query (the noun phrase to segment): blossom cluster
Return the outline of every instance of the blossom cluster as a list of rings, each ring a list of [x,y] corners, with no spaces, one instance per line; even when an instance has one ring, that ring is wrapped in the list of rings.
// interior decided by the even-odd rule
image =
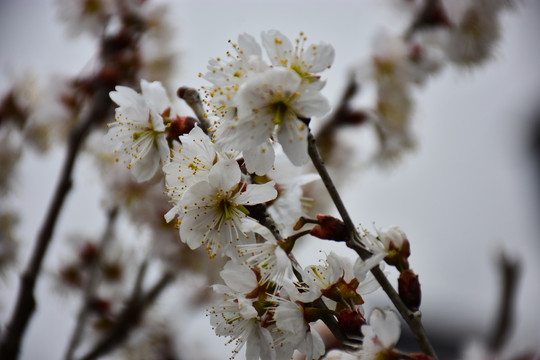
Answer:
[[[308,233],[324,239],[347,241],[348,235],[340,220],[320,214],[314,221],[304,217],[301,185],[277,183],[273,178],[281,154],[297,167],[308,162],[308,140],[310,118],[328,113],[329,103],[320,91],[325,83],[318,74],[330,67],[334,57],[333,47],[325,43],[306,45],[306,38],[303,33],[293,42],[276,30],[262,32],[262,47],[248,34],[240,35],[237,42],[231,44],[235,54],[227,53],[227,57],[210,60],[207,73],[202,76],[212,84],[202,89],[211,125],[208,129],[199,126],[205,122],[176,114],[164,88],[159,82],[141,81],[141,94],[128,87],[119,86],[109,95],[117,105],[115,122],[109,125],[108,137],[117,161],[126,164],[138,182],[162,180],[171,206],[165,217],[167,222],[175,222],[182,242],[192,249],[203,247],[211,258],[217,256],[230,258],[220,275],[226,284],[212,287],[222,300],[208,311],[217,336],[228,336],[236,345],[233,352],[238,353],[245,345],[247,359],[289,359],[295,350],[305,353],[307,359],[318,359],[326,352],[323,340],[313,325],[316,321],[334,322],[346,338],[361,337],[364,323],[363,296],[380,287],[370,271],[391,255],[380,238],[370,241],[374,255],[365,261],[359,258],[355,261],[332,252],[320,265],[300,266],[292,252],[297,239]],[[313,175],[296,178],[298,184],[314,181],[317,177]],[[293,232],[310,223],[316,224],[312,230]],[[298,218],[305,220],[293,227]],[[268,59],[263,58],[263,47]]]

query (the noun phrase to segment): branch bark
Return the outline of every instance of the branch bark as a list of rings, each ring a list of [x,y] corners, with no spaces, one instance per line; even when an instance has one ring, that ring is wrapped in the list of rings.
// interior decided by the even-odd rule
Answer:
[[[147,309],[157,298],[166,287],[176,278],[172,272],[165,272],[162,276],[146,293],[142,294],[141,288],[143,275],[147,264],[143,264],[136,281],[132,295],[126,306],[119,316],[117,322],[107,335],[103,338],[86,354],[79,360],[94,360],[108,353],[126,340],[131,332],[138,324],[142,316]]]
[[[308,134],[308,152],[312,161],[344,222],[350,235],[349,239],[346,243],[348,247],[356,251],[359,256],[364,260],[368,259],[372,254],[362,246],[359,235],[353,222],[329,174],[319,153],[315,139],[311,133]],[[421,320],[421,315],[420,311],[411,312],[403,302],[380,268],[377,266],[370,270],[388,296],[409,327],[422,351],[437,360],[437,357],[424,329]]]
[[[108,89],[102,87],[93,96],[91,109],[79,126],[74,129],[69,138],[66,156],[58,183],[50,206],[35,242],[35,246],[28,264],[21,278],[21,283],[14,311],[0,342],[0,357],[4,360],[12,360],[17,359],[27,326],[36,308],[36,302],[34,294],[35,287],[41,268],[42,263],[48,249],[57,223],[58,217],[68,194],[72,187],[72,172],[82,144],[90,132],[91,126],[105,117],[112,105],[108,98]]]
[[[513,314],[517,292],[516,291],[521,270],[519,261],[510,259],[507,255],[501,254],[498,262],[501,280],[501,291],[499,301],[500,301],[498,310],[495,314],[496,324],[494,324],[492,333],[489,339],[489,348],[495,353],[501,350],[507,341],[511,331],[513,320]]]

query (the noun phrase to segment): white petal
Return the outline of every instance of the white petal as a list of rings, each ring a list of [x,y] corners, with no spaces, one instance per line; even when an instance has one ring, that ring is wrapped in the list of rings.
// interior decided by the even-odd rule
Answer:
[[[144,182],[149,180],[156,172],[159,167],[160,161],[159,155],[156,151],[152,151],[140,158],[136,161],[132,162],[131,166],[131,170],[135,178],[139,182]]]
[[[309,159],[307,147],[308,146],[307,142],[308,130],[307,126],[299,120],[295,120],[291,121],[287,121],[279,127],[278,138],[283,150],[289,159],[294,165],[299,166],[306,164]]]
[[[167,95],[166,91],[162,85],[159,81],[155,81],[150,83],[145,80],[141,80],[141,86],[142,94],[144,98],[150,105],[153,108],[159,113],[161,113],[169,107],[170,107],[170,102]]]
[[[316,46],[312,45],[307,48],[303,55],[303,59],[306,64],[311,65],[309,69],[310,73],[317,73],[322,71],[330,67],[334,60],[335,54],[334,48],[329,44],[324,43],[320,43]]]
[[[226,285],[232,289],[238,292],[245,294],[249,293],[257,287],[257,281],[255,273],[248,268],[248,267],[237,264],[232,261],[230,261],[225,264],[224,269],[220,273],[220,275],[225,282]]]
[[[280,60],[287,60],[286,66],[289,66],[289,63],[292,58],[293,46],[289,39],[280,32],[276,30],[270,30],[268,31],[262,32],[261,36],[263,45],[271,61],[274,66],[285,66]]]
[[[296,304],[292,302],[286,301],[288,302],[280,302],[275,311],[274,319],[275,318],[277,327],[281,330],[293,333],[298,334],[305,332],[306,327],[301,308]]]
[[[208,176],[209,181],[212,185],[214,187],[219,190],[228,191],[234,186],[240,182],[241,176],[241,171],[238,164],[235,160],[221,160],[216,163],[212,168]]]
[[[324,343],[321,337],[317,331],[310,327],[311,331],[307,332],[306,334],[304,343],[300,346],[299,346],[298,350],[305,354],[305,359],[308,360],[319,359],[325,352],[325,348]]]
[[[256,318],[258,314],[256,309],[252,306],[252,301],[244,298],[239,298],[238,300],[239,312],[241,316],[245,319],[254,319]]]
[[[274,164],[275,154],[273,146],[270,140],[267,141],[254,147],[254,148],[243,151],[243,155],[246,165],[248,172],[257,174],[258,175],[264,175],[271,170]]]
[[[237,204],[248,205],[253,205],[262,203],[267,202],[276,198],[277,194],[277,190],[275,188],[275,181],[271,181],[264,184],[249,184],[244,191],[238,194],[234,199]]]
[[[398,342],[400,335],[400,322],[398,317],[396,313],[390,310],[383,311],[379,309],[374,309],[371,314],[369,320],[369,324],[378,338],[385,348],[391,348]]]
[[[198,231],[201,226],[201,222],[196,219],[192,214],[186,214],[182,220],[179,231],[181,240],[189,246],[192,250],[196,249],[201,246],[204,242],[204,238],[201,236],[202,232]]]
[[[111,91],[109,94],[110,98],[118,105],[121,107],[132,107],[138,105],[143,105],[144,101],[140,94],[128,87],[122,86],[116,86],[115,89],[117,91]]]
[[[156,136],[156,142],[158,150],[159,155],[162,163],[165,164],[167,163],[170,157],[170,150],[165,134],[160,134]]]
[[[243,51],[243,55],[249,58],[249,57],[254,55],[260,57],[261,57],[262,53],[260,45],[258,44],[256,40],[252,35],[245,33],[238,35],[238,47]]]
[[[322,116],[326,114],[330,110],[330,106],[328,101],[319,91],[311,89],[307,89],[301,92],[301,96],[292,103],[292,107],[296,114],[301,117],[306,118],[310,118],[316,116]]]

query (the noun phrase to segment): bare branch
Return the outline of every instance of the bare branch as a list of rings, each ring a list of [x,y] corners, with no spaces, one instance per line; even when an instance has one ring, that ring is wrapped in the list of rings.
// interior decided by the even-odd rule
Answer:
[[[192,88],[186,87],[181,87],[177,90],[177,94],[179,98],[183,99],[194,112],[200,124],[203,131],[208,134],[208,131],[211,125],[206,116],[200,96],[197,90]]]
[[[93,96],[91,109],[79,126],[74,129],[69,138],[66,156],[55,192],[47,214],[35,242],[35,246],[28,264],[21,278],[21,283],[14,311],[0,342],[0,357],[4,360],[13,360],[17,358],[22,341],[30,319],[36,308],[36,301],[34,295],[34,290],[41,268],[42,263],[50,244],[59,215],[67,195],[72,187],[72,172],[82,144],[90,132],[91,126],[102,120],[110,110],[112,105],[108,98],[108,89],[104,86],[97,91]]]
[[[163,291],[174,279],[175,275],[171,272],[165,272],[157,282],[146,293],[142,294],[142,282],[146,268],[146,262],[141,265],[134,287],[132,295],[123,311],[120,314],[115,324],[109,332],[83,357],[79,360],[91,360],[96,359],[108,353],[126,340],[139,323],[144,313]]]
[[[115,207],[107,213],[107,224],[103,234],[95,257],[88,270],[88,279],[85,285],[82,302],[77,319],[76,325],[66,351],[64,359],[67,360],[71,360],[78,345],[83,336],[87,318],[89,314],[89,307],[95,295],[95,291],[98,281],[99,268],[102,257],[113,237],[113,228],[117,218],[119,208]]]
[[[519,261],[510,259],[507,255],[501,253],[498,262],[501,284],[500,302],[499,307],[495,315],[496,323],[493,328],[493,331],[489,339],[489,348],[495,353],[499,351],[504,345],[508,339],[513,321],[513,311],[517,292],[516,291],[521,270]]]

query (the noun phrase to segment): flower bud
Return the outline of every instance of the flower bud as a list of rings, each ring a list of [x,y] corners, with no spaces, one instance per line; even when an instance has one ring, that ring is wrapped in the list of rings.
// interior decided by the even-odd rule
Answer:
[[[109,300],[101,298],[96,297],[91,300],[88,304],[88,306],[89,310],[95,313],[100,315],[104,315],[109,313],[111,308],[111,304]]]
[[[95,243],[90,242],[86,242],[82,247],[79,252],[79,259],[83,266],[87,266],[93,263],[97,258],[99,251],[99,250]]]
[[[418,277],[412,270],[403,270],[400,274],[398,281],[398,291],[400,297],[408,308],[414,311],[418,310],[420,306],[421,300],[421,287],[419,282]]]
[[[81,272],[79,266],[75,264],[70,264],[60,269],[59,276],[61,281],[68,286],[77,288],[82,286],[83,281],[83,277]]]
[[[113,283],[121,280],[123,272],[122,264],[118,262],[107,262],[102,264],[101,269],[103,276],[104,280]]]
[[[410,245],[406,235],[402,229],[396,226],[387,229],[378,231],[379,239],[383,244],[387,253],[385,260],[387,264],[394,266],[401,272],[405,270],[409,269],[408,257],[410,256]]]
[[[343,221],[331,216],[318,214],[317,217],[317,225],[314,226],[311,231],[311,235],[323,239],[327,239],[337,241],[347,241],[349,237],[349,234]]]

